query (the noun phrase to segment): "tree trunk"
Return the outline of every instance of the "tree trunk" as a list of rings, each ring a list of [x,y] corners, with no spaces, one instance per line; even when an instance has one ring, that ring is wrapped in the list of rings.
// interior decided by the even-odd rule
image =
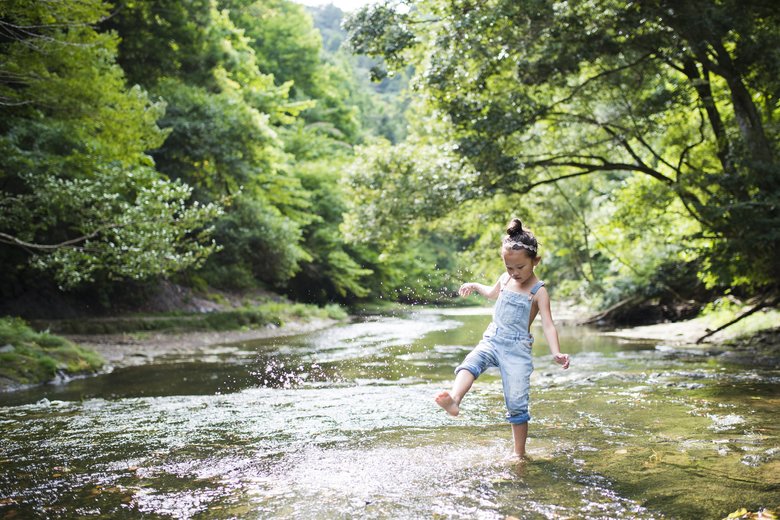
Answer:
[[[741,75],[735,66],[728,52],[721,41],[712,42],[718,57],[718,63],[722,69],[721,74],[728,84],[735,116],[742,135],[747,145],[751,157],[754,162],[768,164],[772,162],[771,147],[764,131],[760,115],[749,92],[743,83]]]
[[[712,92],[708,70],[704,67],[704,75],[701,74],[699,69],[693,59],[687,59],[683,65],[683,69],[697,93],[704,107],[708,117],[709,122],[717,143],[717,154],[723,169],[727,171],[731,169],[729,158],[730,152],[729,142],[722,119],[715,103]]]

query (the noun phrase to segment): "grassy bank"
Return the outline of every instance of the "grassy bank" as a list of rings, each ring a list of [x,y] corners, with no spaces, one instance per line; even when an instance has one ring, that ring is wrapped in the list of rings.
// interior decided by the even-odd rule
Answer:
[[[29,324],[18,318],[6,317],[0,318],[0,388],[43,383],[55,379],[58,374],[74,375],[98,371],[104,364],[104,360],[96,353],[57,335],[93,335],[154,332],[173,333],[246,330],[271,325],[281,326],[290,321],[303,321],[326,318],[339,320],[348,317],[343,308],[334,305],[323,307],[284,301],[280,302],[268,302],[205,313],[176,313],[120,316],[107,318],[90,318],[55,320],[31,320]]]
[[[4,317],[0,319],[0,378],[10,385],[19,385],[40,384],[54,379],[59,372],[71,375],[93,372],[99,369],[104,363],[101,357],[94,352],[79,346],[61,337],[45,332],[36,332],[20,319]]]
[[[105,318],[59,320],[36,320],[31,322],[34,327],[40,330],[48,330],[60,334],[80,335],[143,332],[170,332],[223,331],[262,327],[268,325],[280,326],[291,320],[302,320],[320,318],[345,319],[348,313],[336,305],[321,307],[306,304],[282,302],[269,302],[261,304],[205,313],[176,313],[145,315],[134,315]]]
[[[722,298],[705,306],[697,319],[705,324],[707,329],[715,330],[730,322],[739,316],[746,314],[752,306],[726,298]],[[726,337],[748,337],[762,331],[776,327],[780,322],[780,309],[774,308],[764,308],[758,312],[751,314],[724,330]]]

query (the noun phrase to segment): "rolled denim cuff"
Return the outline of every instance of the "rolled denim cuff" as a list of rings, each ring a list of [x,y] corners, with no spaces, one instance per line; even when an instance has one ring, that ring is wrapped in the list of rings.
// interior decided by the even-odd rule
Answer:
[[[459,365],[455,370],[455,372],[456,376],[458,372],[462,370],[466,370],[470,372],[474,377],[476,380],[481,374],[478,370],[474,368],[469,366]]]
[[[522,424],[526,423],[530,421],[530,414],[526,411],[515,415],[511,415],[507,414],[507,421],[511,424]]]

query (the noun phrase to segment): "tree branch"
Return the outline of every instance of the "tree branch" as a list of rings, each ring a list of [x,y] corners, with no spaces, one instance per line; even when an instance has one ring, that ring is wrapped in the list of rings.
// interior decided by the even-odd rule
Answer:
[[[581,176],[593,173],[599,170],[595,169],[590,169],[577,172],[571,174],[563,175],[559,177],[547,179],[540,181],[535,182],[523,186],[523,193],[528,192],[537,187],[542,185],[549,184],[554,184],[559,181]]]
[[[607,163],[616,166],[615,169],[645,173],[658,180],[666,184],[673,184],[674,180],[655,169],[648,166],[634,150],[625,138],[621,137],[618,131],[622,132],[629,133],[628,129],[602,122],[581,114],[559,113],[550,114],[555,115],[596,126],[600,128],[610,135],[612,139],[621,144],[636,162],[638,164],[632,165],[624,163]],[[606,159],[600,158],[606,163]]]
[[[646,53],[638,59],[633,62],[617,67],[617,68],[605,70],[593,76],[588,78],[578,85],[566,96],[558,100],[554,101],[546,108],[551,109],[560,104],[568,101],[575,97],[583,88],[591,82],[610,75],[633,67],[646,60],[647,58],[652,57],[653,53]]]
[[[78,237],[55,244],[38,244],[24,241],[12,235],[0,231],[0,243],[3,243],[23,247],[27,249],[43,251],[51,251],[67,247],[74,247],[76,244],[84,242],[95,237],[105,230],[115,228],[121,227],[121,225],[115,224],[100,226],[96,230],[89,234]]]
[[[548,179],[529,185],[533,187],[539,185],[554,182],[558,180],[582,175],[599,171],[629,171],[645,173],[662,182],[669,185],[673,184],[673,180],[661,174],[655,170],[644,165],[610,162],[603,158],[595,157],[602,164],[592,164],[571,160],[565,160],[559,161],[555,159],[543,160],[527,163],[526,166],[537,167],[570,167],[583,169],[582,171],[572,174],[567,174],[555,179]]]
[[[700,344],[707,338],[735,324],[745,318],[764,308],[776,306],[780,302],[780,298],[776,298],[773,300],[764,299],[755,306],[727,323],[707,333],[696,340],[696,344]]]

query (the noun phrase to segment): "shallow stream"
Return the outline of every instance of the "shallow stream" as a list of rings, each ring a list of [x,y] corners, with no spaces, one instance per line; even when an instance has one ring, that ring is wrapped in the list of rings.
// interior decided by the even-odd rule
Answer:
[[[392,518],[722,518],[743,506],[751,511],[780,506],[780,371],[728,364],[713,356],[668,348],[653,342],[623,341],[582,327],[559,327],[563,350],[573,355],[572,368],[564,372],[552,363],[540,330],[536,334],[528,462],[510,461],[511,440],[497,371],[479,378],[456,419],[448,416],[433,403],[433,395],[451,385],[453,368],[479,339],[490,315],[433,309],[394,316],[372,317],[299,336],[225,345],[196,358],[170,358],[156,364],[118,369],[106,375],[0,396],[0,518]]]

